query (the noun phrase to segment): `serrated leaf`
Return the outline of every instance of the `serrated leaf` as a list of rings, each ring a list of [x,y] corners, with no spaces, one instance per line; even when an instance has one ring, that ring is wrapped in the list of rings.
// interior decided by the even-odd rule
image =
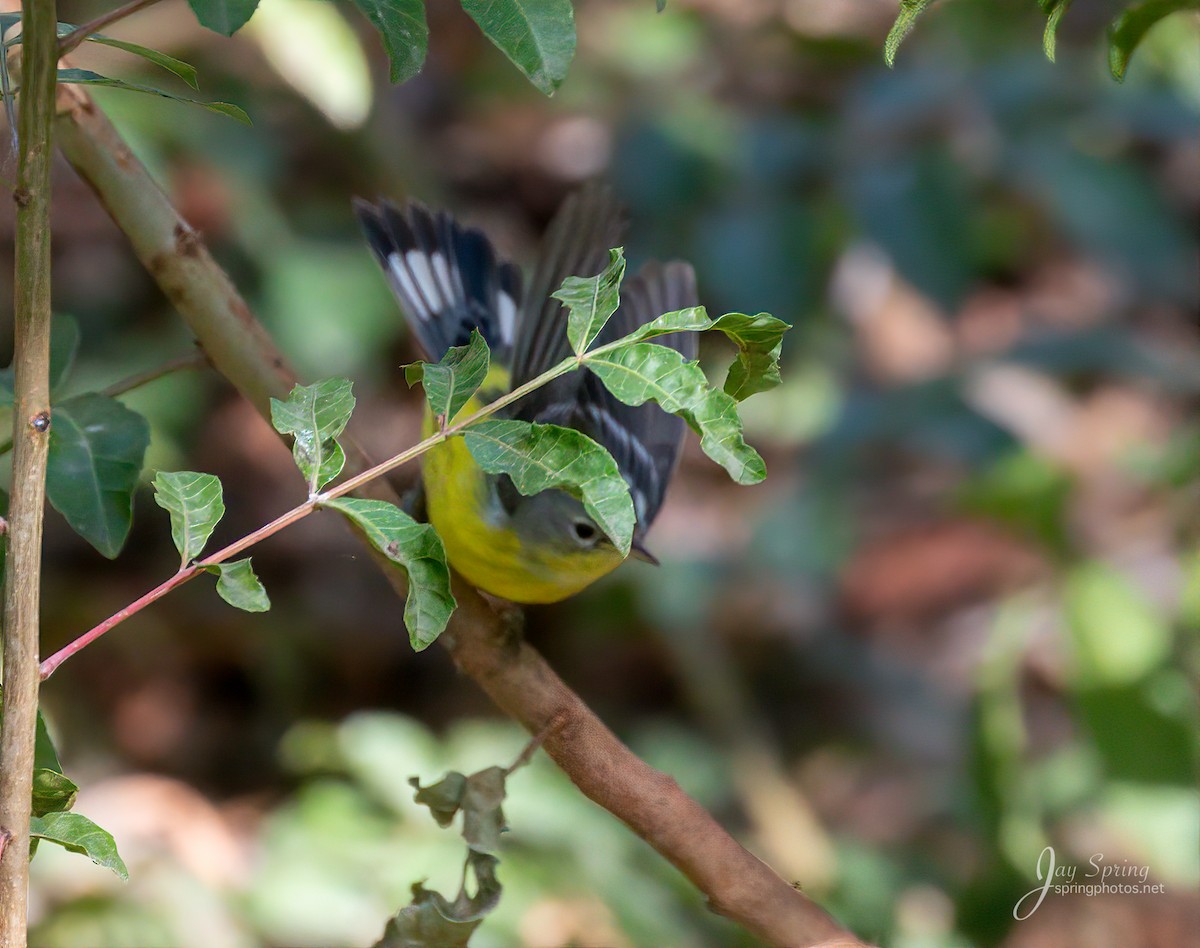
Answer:
[[[1132,55],[1149,30],[1163,18],[1176,12],[1200,9],[1200,0],[1147,0],[1143,3],[1124,9],[1111,24],[1108,31],[1109,49],[1109,64],[1111,73],[1116,80],[1123,81]]]
[[[293,456],[298,467],[309,484],[310,495],[316,493],[341,472],[345,459],[342,449],[335,439],[342,433],[352,414],[355,404],[351,382],[341,378],[331,378],[306,386],[296,385],[285,402],[271,398],[271,422],[279,433],[294,436]]]
[[[590,347],[599,333],[619,306],[619,292],[626,268],[622,247],[609,250],[609,263],[600,274],[590,277],[571,276],[566,278],[561,287],[550,295],[566,304],[568,311],[567,336],[575,354],[580,356]]]
[[[49,374],[50,390],[53,395],[57,394],[68,377],[74,365],[80,342],[80,329],[77,321],[69,315],[55,313],[52,318],[51,329]],[[14,396],[14,373],[13,366],[0,370],[0,406],[7,406],[13,404]]]
[[[33,817],[30,822],[30,833],[33,838],[46,840],[62,846],[68,850],[86,855],[96,864],[113,871],[124,881],[128,881],[128,871],[118,852],[113,836],[90,820],[80,814],[68,812],[54,812]]]
[[[250,558],[206,566],[205,570],[218,576],[216,589],[221,598],[234,607],[249,612],[264,612],[270,610],[270,600],[264,587],[252,568]]]
[[[355,4],[379,32],[391,64],[390,78],[393,84],[399,84],[415,76],[422,67],[426,56],[428,43],[428,31],[423,0],[354,0]]]
[[[170,513],[172,538],[185,566],[200,554],[225,511],[221,481],[215,475],[192,472],[167,472],[159,471],[153,482],[156,503]]]
[[[187,0],[201,25],[208,29],[230,37],[248,22],[259,4],[259,0]]]
[[[738,355],[726,378],[723,390],[739,402],[753,394],[773,388],[781,383],[779,360],[783,336],[792,326],[766,313],[753,315],[730,313],[713,319],[709,318],[703,307],[693,307],[665,314],[646,324],[629,338],[640,341],[678,331],[721,331],[737,347]]]
[[[695,362],[688,362],[678,351],[651,343],[641,342],[587,358],[585,365],[597,375],[612,394],[624,403],[636,406],[653,399],[665,410],[683,417],[700,436],[702,448],[709,457],[721,465],[738,484],[753,484],[762,481],[766,474],[764,463],[756,451],[745,443],[734,399],[726,393],[709,387],[703,372]]]
[[[32,796],[32,814],[38,817],[54,812],[68,811],[74,804],[79,788],[60,772],[46,768],[36,768],[33,775]]]
[[[635,513],[628,487],[611,455],[599,444],[575,429],[508,419],[498,420],[489,419],[467,428],[462,436],[475,461],[488,474],[508,474],[519,493],[529,496],[551,489],[561,489],[580,500],[587,512],[623,555],[629,554],[635,521]]]
[[[103,76],[89,70],[72,68],[58,70],[57,82],[61,84],[78,84],[104,86],[153,95],[184,103],[196,105],[217,113],[223,114],[247,125],[253,124],[246,112],[238,106],[229,103],[204,101],[132,82]]]
[[[338,497],[324,502],[323,506],[342,512],[363,532],[375,548],[406,571],[409,589],[404,611],[404,620],[413,648],[419,651],[429,646],[443,631],[457,603],[451,591],[450,576],[442,541],[432,526],[415,521],[395,505],[382,501]]]
[[[1056,55],[1056,36],[1059,23],[1071,4],[1071,0],[1040,0],[1043,11],[1048,17],[1043,36],[1043,45],[1045,54],[1050,62],[1054,62]]]
[[[144,418],[112,398],[94,393],[79,396],[60,403],[52,411],[46,482],[47,498],[75,530],[105,556],[111,558],[118,554],[129,532],[132,516],[132,500],[149,441],[149,426]]]
[[[931,0],[901,0],[899,13],[885,40],[884,49],[885,62],[889,67],[893,66],[897,50]]]
[[[467,948],[470,938],[485,916],[498,905],[502,889],[496,877],[497,858],[489,855],[471,851],[466,862],[475,879],[475,896],[467,896],[465,881],[453,904],[435,891],[426,889],[419,883],[412,887],[413,901],[390,920],[375,948]]]
[[[489,371],[490,351],[481,334],[473,329],[467,345],[450,348],[438,363],[417,362],[406,367],[405,376],[409,385],[421,381],[431,411],[435,418],[439,417],[450,423],[483,383]]]
[[[575,51],[576,39],[573,8],[569,0],[462,0],[462,7],[475,21],[492,42],[546,95],[552,95],[564,79]]]

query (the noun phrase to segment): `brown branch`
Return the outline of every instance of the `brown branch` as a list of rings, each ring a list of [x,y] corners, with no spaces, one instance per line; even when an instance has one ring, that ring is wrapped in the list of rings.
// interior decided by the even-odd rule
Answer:
[[[0,945],[25,946],[27,936],[28,862],[38,686],[39,614],[45,477],[51,419],[49,395],[50,291],[50,175],[57,53],[56,0],[38,0],[25,4],[22,83],[18,129],[19,150],[17,188],[12,194],[17,206],[14,291],[15,325],[13,435],[14,451],[3,616],[3,721],[0,727],[0,831],[8,835],[0,860]]]
[[[668,777],[649,767],[623,745],[485,599],[456,576],[454,591],[460,605],[440,640],[460,667],[505,711],[535,735],[542,735],[546,751],[587,796],[622,820],[677,867],[707,896],[710,906],[762,938],[779,945],[862,945],[819,908],[736,842]],[[73,86],[61,89],[58,142],[69,161],[95,191],[192,330],[215,367],[266,415],[268,396],[283,397],[294,380],[279,353],[193,231],[176,212],[86,93]],[[396,501],[395,495],[382,479],[363,485],[376,497]],[[385,573],[401,595],[406,592],[401,571],[390,567]],[[361,469],[370,466],[360,452],[348,451],[350,463]]]

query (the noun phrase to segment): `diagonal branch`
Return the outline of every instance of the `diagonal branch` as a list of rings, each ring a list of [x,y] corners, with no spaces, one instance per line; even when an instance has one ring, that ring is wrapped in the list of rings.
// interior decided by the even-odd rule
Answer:
[[[456,576],[454,590],[459,606],[440,640],[458,665],[506,712],[534,734],[544,734],[544,749],[586,795],[618,817],[676,866],[705,894],[711,907],[767,941],[787,946],[862,944],[734,840],[670,778],[648,766],[625,747],[531,647],[514,632],[510,613],[500,612]],[[295,379],[285,361],[196,234],[181,218],[89,96],[75,86],[61,88],[57,132],[61,150],[129,237],[135,251],[172,300],[216,368],[265,415],[269,396],[284,397]],[[376,498],[397,501],[394,492],[381,478],[363,486]],[[388,567],[385,574],[401,594],[406,593],[402,572]],[[362,470],[371,464],[350,444],[349,463]]]

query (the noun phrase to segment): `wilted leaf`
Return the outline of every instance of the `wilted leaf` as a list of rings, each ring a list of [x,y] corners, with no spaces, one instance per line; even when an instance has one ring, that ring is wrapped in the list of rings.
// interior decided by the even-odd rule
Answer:
[[[348,498],[326,500],[323,506],[343,512],[364,533],[375,548],[406,571],[409,589],[404,612],[404,621],[414,650],[425,649],[441,634],[457,604],[450,587],[450,577],[442,541],[432,526],[415,521],[399,508],[384,501]]]
[[[44,768],[38,768],[34,770],[32,793],[32,811],[34,816],[43,816],[49,813],[69,810],[74,804],[79,788],[68,778],[56,770]]]
[[[765,465],[756,451],[745,443],[735,401],[725,392],[711,389],[702,371],[697,364],[687,361],[678,351],[644,341],[587,358],[586,365],[597,375],[612,394],[627,405],[639,405],[654,399],[664,410],[682,416],[700,436],[702,449],[740,484],[758,483],[766,477]]]
[[[490,351],[479,330],[473,330],[466,346],[451,347],[438,363],[417,362],[406,367],[405,377],[409,385],[421,381],[430,408],[434,416],[443,418],[450,423],[483,383],[489,371]]]
[[[462,803],[463,793],[466,787],[467,778],[459,772],[450,772],[438,782],[422,788],[418,777],[410,777],[409,782],[415,789],[414,802],[428,807],[437,823],[444,828],[451,824]]]
[[[463,813],[463,837],[473,852],[495,855],[499,850],[500,837],[506,827],[502,806],[506,792],[505,785],[507,773],[503,767],[493,766],[468,776],[463,792],[461,806]]]
[[[628,487],[611,455],[599,444],[575,429],[506,419],[484,421],[465,429],[463,438],[476,463],[489,474],[507,474],[521,494],[530,496],[548,489],[562,489],[581,500],[587,512],[624,556],[629,553],[635,521],[635,513]]]
[[[259,0],[188,0],[190,6],[202,26],[226,36],[231,36],[249,20],[259,4]]]
[[[790,329],[790,325],[766,313],[754,315],[731,313],[713,319],[709,318],[703,307],[694,307],[664,314],[639,329],[631,338],[644,340],[676,331],[701,331],[716,330],[724,333],[737,348],[738,355],[727,376],[723,390],[739,402],[753,394],[773,388],[781,383],[779,361],[783,335]]]
[[[270,602],[267,592],[253,570],[249,557],[239,560],[217,564],[204,568],[209,572],[218,575],[216,587],[218,594],[229,604],[246,612],[262,612],[270,610]]]
[[[884,49],[885,61],[889,67],[893,66],[897,50],[931,0],[900,0],[900,10],[885,40]]]
[[[355,404],[351,382],[341,378],[331,378],[306,386],[296,385],[285,401],[271,398],[271,422],[279,433],[294,436],[293,456],[298,467],[309,484],[310,495],[317,492],[340,473],[345,462],[344,452],[335,439],[342,433],[352,414]]]
[[[619,306],[619,291],[626,267],[622,249],[618,248],[609,251],[609,263],[601,273],[590,277],[570,276],[565,279],[561,287],[550,295],[566,304],[568,311],[567,335],[574,351],[578,356],[587,350]]]
[[[155,502],[170,513],[172,538],[185,566],[200,554],[225,511],[220,480],[215,475],[192,472],[160,472],[154,478]]]
[[[1200,0],[1146,0],[1146,2],[1124,9],[1109,27],[1109,59],[1110,71],[1115,79],[1122,82],[1125,77],[1130,58],[1149,30],[1166,16],[1180,11],[1200,9]]]
[[[53,408],[46,480],[47,498],[73,528],[106,557],[113,558],[118,554],[129,532],[132,516],[132,499],[149,441],[149,426],[144,418],[111,398],[96,394],[86,394],[65,401]]]
[[[465,948],[472,934],[485,916],[495,908],[501,896],[501,887],[496,877],[497,858],[472,851],[466,860],[475,878],[476,894],[468,897],[465,884],[452,904],[443,897],[418,883],[412,887],[413,901],[389,921],[381,938],[374,948]]]
[[[32,817],[30,824],[31,837],[55,843],[71,851],[87,855],[95,864],[111,870],[123,880],[128,881],[128,871],[118,852],[112,835],[81,814],[67,812],[54,812]]]
[[[106,77],[88,70],[72,68],[58,70],[57,81],[61,84],[79,84],[103,86],[138,92],[161,97],[180,102],[196,105],[217,113],[222,114],[248,125],[252,124],[250,118],[243,109],[230,103],[204,101],[116,78]]]
[[[423,0],[354,0],[355,4],[364,14],[380,34],[391,63],[391,83],[399,84],[414,76],[420,71],[426,56],[428,41],[428,33]]]
[[[530,80],[543,93],[551,96],[564,79],[575,51],[576,39],[573,8],[569,0],[462,0],[463,9],[472,17],[488,37]]]

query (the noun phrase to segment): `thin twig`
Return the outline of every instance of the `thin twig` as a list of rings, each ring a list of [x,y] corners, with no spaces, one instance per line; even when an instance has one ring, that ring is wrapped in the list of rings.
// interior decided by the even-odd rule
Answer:
[[[533,736],[510,766],[505,770],[505,777],[511,776],[515,771],[529,763],[535,753],[545,742],[552,733],[565,725],[566,721],[566,713],[560,713],[553,718]]]
[[[158,0],[131,0],[131,2],[99,16],[75,29],[61,38],[58,43],[58,54],[60,58],[70,53],[94,34],[108,26],[160,1]]]

